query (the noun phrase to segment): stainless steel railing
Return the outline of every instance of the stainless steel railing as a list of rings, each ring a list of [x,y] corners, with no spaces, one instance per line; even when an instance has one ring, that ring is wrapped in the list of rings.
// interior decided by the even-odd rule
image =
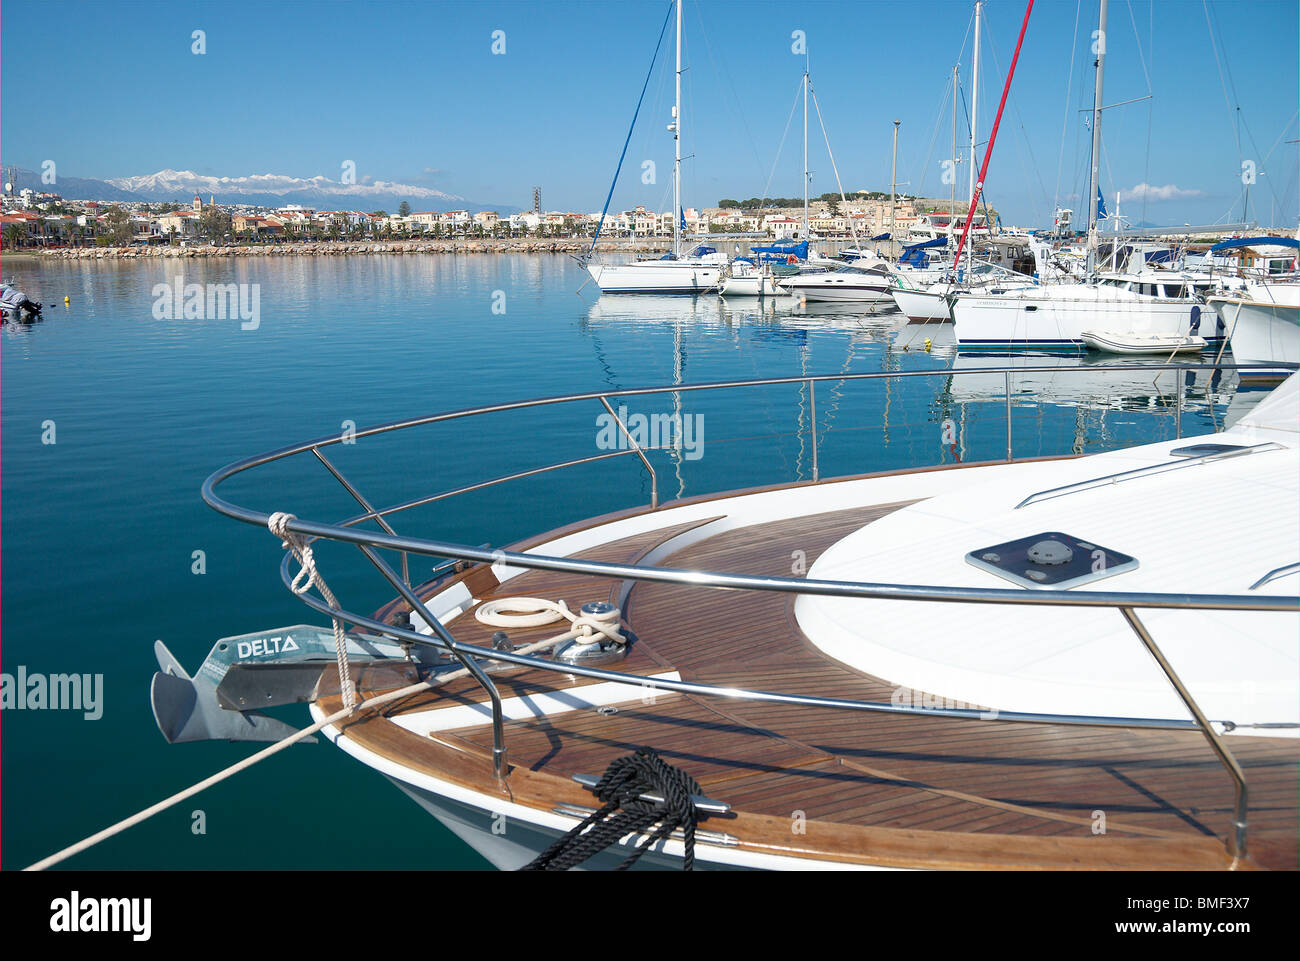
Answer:
[[[1225,844],[1235,859],[1246,854],[1248,793],[1244,775],[1213,725],[1236,728],[1232,719],[1209,721],[1136,614],[1138,608],[1199,610],[1300,611],[1300,597],[1095,591],[1080,592],[846,582],[647,567],[503,550],[399,535],[388,520],[392,515],[459,495],[550,472],[635,453],[651,476],[651,510],[659,510],[658,479],[653,465],[609,402],[610,398],[799,384],[807,389],[811,409],[812,484],[820,483],[814,385],[822,381],[846,382],[893,378],[1004,374],[1008,462],[1014,459],[1011,430],[1011,375],[1044,372],[1066,374],[1078,368],[1010,367],[821,375],[592,392],[471,408],[381,425],[350,433],[356,439],[486,414],[597,400],[614,417],[631,448],[528,469],[377,509],[321,451],[345,440],[335,435],[247,458],[214,472],[202,485],[203,499],[219,513],[264,528],[271,514],[234,504],[215,493],[218,486],[239,473],[310,452],[363,509],[362,513],[333,524],[294,518],[288,529],[310,540],[324,539],[355,546],[434,632],[432,636],[354,612],[332,608],[312,595],[298,595],[312,608],[357,627],[395,638],[404,644],[434,647],[457,659],[486,691],[492,706],[495,772],[502,778],[509,772],[499,691],[477,661],[489,660],[670,691],[877,713],[987,719],[990,712],[959,708],[936,708],[823,698],[670,681],[552,661],[459,643],[410,585],[408,554],[638,581],[685,584],[706,588],[772,591],[824,596],[1046,606],[1109,607],[1119,610],[1185,705],[1193,720],[1101,717],[996,711],[996,719],[1011,722],[1200,731],[1231,777],[1235,791],[1234,818]],[[1167,371],[1277,369],[1275,365],[1178,364],[1161,366],[1118,364],[1104,369]],[[402,560],[400,576],[376,551],[395,550]],[[280,573],[287,586],[292,580],[287,552]],[[1176,418],[1182,421],[1182,381],[1178,382]],[[357,525],[374,520],[382,531],[359,530]]]

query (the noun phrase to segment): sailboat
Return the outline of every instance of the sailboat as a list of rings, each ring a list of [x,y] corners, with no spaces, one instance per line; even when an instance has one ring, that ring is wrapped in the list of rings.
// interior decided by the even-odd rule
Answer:
[[[1025,288],[1001,294],[982,292],[956,295],[951,307],[958,343],[964,348],[1083,348],[1085,331],[1117,342],[1132,338],[1177,337],[1198,332],[1202,308],[1191,298],[1152,297],[1124,286],[1092,281]],[[1092,128],[1090,197],[1099,197],[1099,178],[1105,54],[1104,46],[1097,53]],[[1087,249],[1088,275],[1096,275],[1099,209],[1090,204]],[[1100,0],[1098,35],[1105,36],[1108,10],[1107,0]],[[1201,335],[1208,341],[1219,339],[1207,333]]]
[[[853,258],[841,266],[829,271],[802,274],[780,281],[779,286],[786,292],[808,302],[855,302],[876,304],[891,301],[890,291],[894,284],[893,268],[877,255],[855,249]],[[807,235],[807,107],[807,73],[805,73],[805,201],[804,228]],[[895,121],[894,147],[896,179],[897,125]]]
[[[674,209],[672,251],[661,258],[652,260],[641,260],[628,264],[583,263],[602,293],[619,293],[697,294],[715,290],[723,279],[728,257],[711,246],[702,243],[683,255],[682,243],[684,216],[681,205],[682,55],[682,2],[675,2],[676,34],[675,104],[668,129],[673,134],[675,150],[673,178]]]
[[[778,239],[774,244],[754,247],[753,252],[758,257],[754,260],[737,257],[730,266],[729,274],[720,291],[723,297],[750,296],[766,297],[787,295],[788,291],[781,287],[773,264],[784,259],[790,273],[800,272],[796,264],[807,262],[810,256],[809,243],[808,97],[809,91],[809,71],[806,63],[801,82],[803,97],[803,205],[802,230],[798,242],[788,238]]]
[[[1228,328],[1233,357],[1238,363],[1249,364],[1283,363],[1289,365],[1300,364],[1300,285],[1293,281],[1286,283],[1261,283],[1251,285],[1236,295],[1217,296],[1209,299],[1208,304],[1222,316]]]
[[[990,226],[983,215],[974,212],[968,219],[972,242],[967,249],[967,261],[964,273],[957,280],[958,263],[950,263],[942,272],[948,276],[939,276],[937,269],[899,271],[899,282],[890,292],[895,304],[911,323],[931,324],[951,321],[951,304],[954,294],[977,290],[997,294],[1033,286],[1033,279],[1000,264],[975,261],[973,238],[981,235],[986,244],[993,240]],[[955,169],[959,159],[957,155],[957,101],[959,86],[959,66],[952,67],[952,162],[954,173],[952,179],[949,215],[929,214],[929,224],[921,230],[929,235],[928,245],[940,246],[954,241],[961,221],[955,214]],[[974,12],[974,28],[971,114],[969,132],[969,201],[975,198],[976,155],[978,120],[978,96],[980,73],[980,44],[983,2],[976,2]],[[994,247],[994,254],[1003,253],[1003,259],[1014,263],[1026,253],[1021,246],[1005,244]]]

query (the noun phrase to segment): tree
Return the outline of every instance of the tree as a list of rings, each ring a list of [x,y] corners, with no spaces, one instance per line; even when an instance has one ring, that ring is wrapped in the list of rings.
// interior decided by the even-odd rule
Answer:
[[[409,217],[411,210],[409,203],[405,201],[402,201],[399,206],[398,211],[400,217]]]
[[[214,205],[209,205],[204,207],[199,219],[199,235],[211,241],[223,240],[232,230],[232,218],[228,212]]]
[[[129,243],[132,236],[132,227],[129,213],[124,207],[114,206],[106,214],[104,220],[104,232],[102,236],[108,238],[101,243],[120,245]]]

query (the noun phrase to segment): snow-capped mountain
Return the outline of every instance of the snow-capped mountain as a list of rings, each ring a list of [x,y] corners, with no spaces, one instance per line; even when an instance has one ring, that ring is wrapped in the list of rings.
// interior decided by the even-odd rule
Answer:
[[[151,174],[101,180],[60,176],[55,184],[43,183],[38,173],[15,167],[14,178],[17,189],[25,187],[58,193],[70,200],[87,200],[188,203],[197,193],[206,201],[211,195],[219,203],[276,207],[293,203],[323,209],[396,210],[404,200],[415,210],[495,210],[503,214],[517,212],[519,207],[474,201],[430,187],[375,180],[348,184],[322,176],[303,178],[279,174],[264,174],[236,177],[218,177],[182,170],[165,169]]]
[[[463,202],[465,198],[431,188],[381,181],[362,183],[345,183],[322,176],[303,178],[277,174],[262,174],[239,177],[216,177],[183,170],[166,169],[147,175],[108,179],[108,183],[121,189],[145,196],[170,199],[178,194],[216,195],[219,200],[231,196],[259,195],[271,198],[271,202],[283,202],[287,196],[310,197],[317,200],[342,197],[382,199],[397,198],[411,200],[418,198],[433,201]]]

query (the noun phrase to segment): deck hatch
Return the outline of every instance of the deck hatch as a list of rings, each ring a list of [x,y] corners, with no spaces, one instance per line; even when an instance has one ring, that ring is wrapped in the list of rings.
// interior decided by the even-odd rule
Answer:
[[[1139,565],[1134,557],[1058,531],[1047,531],[969,552],[965,559],[971,565],[988,571],[1025,588],[1066,590],[1136,569]]]
[[[1189,457],[1203,457],[1246,450],[1248,445],[1242,445],[1218,443],[1200,443],[1169,450],[1170,456]]]

